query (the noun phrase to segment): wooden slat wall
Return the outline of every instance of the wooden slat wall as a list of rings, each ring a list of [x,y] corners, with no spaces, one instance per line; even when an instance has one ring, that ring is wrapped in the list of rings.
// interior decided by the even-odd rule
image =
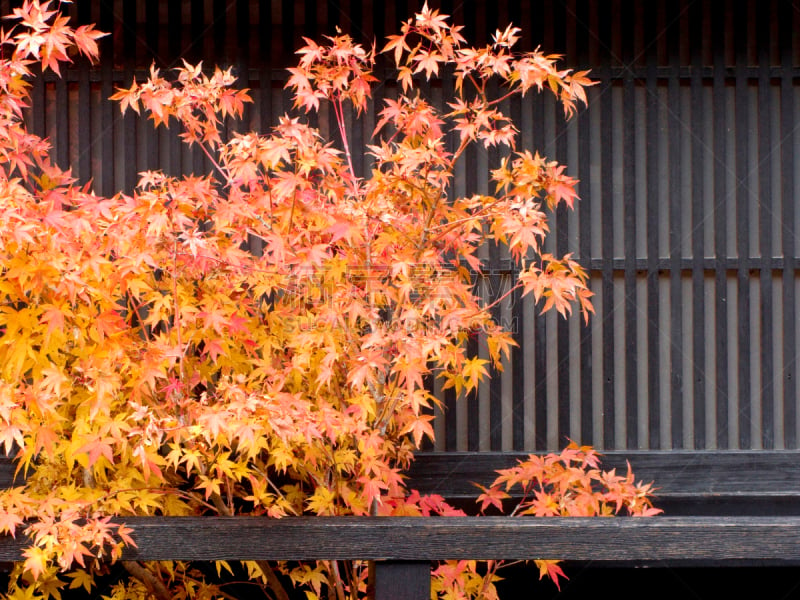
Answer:
[[[506,369],[473,397],[461,400],[442,394],[447,413],[438,417],[436,450],[544,450],[562,447],[567,437],[605,449],[777,449],[798,447],[797,319],[800,290],[797,253],[800,144],[795,115],[800,113],[800,10],[783,0],[625,0],[465,1],[430,2],[466,26],[465,35],[477,44],[490,42],[489,32],[512,21],[524,29],[523,47],[564,53],[567,66],[592,69],[600,83],[590,90],[590,105],[568,123],[550,98],[533,97],[506,103],[521,129],[521,144],[565,163],[579,180],[582,200],[574,213],[558,210],[547,251],[573,251],[590,271],[597,313],[586,326],[576,317],[566,321],[538,314],[530,299],[516,295],[498,308],[495,316],[517,332],[520,345]],[[172,174],[207,171],[203,154],[179,145],[175,129],[156,131],[132,114],[123,117],[105,101],[117,85],[127,85],[151,65],[174,67],[184,58],[233,66],[255,101],[237,128],[265,130],[292,106],[281,84],[303,35],[318,37],[340,29],[367,43],[398,30],[400,21],[420,8],[422,1],[329,0],[325,2],[281,0],[192,1],[112,0],[96,3],[81,1],[67,7],[78,21],[93,21],[114,35],[102,40],[103,62],[94,69],[79,61],[62,79],[37,80],[28,117],[33,131],[50,137],[57,161],[103,194],[132,190],[138,171],[160,168]],[[501,153],[471,152],[457,170],[453,193],[487,189],[487,172]],[[487,247],[493,266],[480,284],[489,299],[508,289],[514,277],[503,255]],[[376,113],[372,109],[363,123],[351,126],[356,145],[368,141]],[[425,86],[441,106],[449,97],[453,82]],[[324,133],[333,133],[332,116],[324,111],[317,120]],[[385,84],[376,89],[376,100],[396,94],[396,86]],[[13,2],[0,0],[0,9],[6,14]],[[369,166],[366,157],[356,165],[363,174]],[[472,351],[487,352],[478,340]]]

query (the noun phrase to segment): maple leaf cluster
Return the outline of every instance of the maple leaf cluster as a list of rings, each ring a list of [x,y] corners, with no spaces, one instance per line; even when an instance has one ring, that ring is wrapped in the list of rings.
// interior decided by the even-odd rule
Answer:
[[[482,512],[491,506],[503,511],[503,501],[512,497],[508,493],[519,488],[519,499],[511,514],[542,516],[611,516],[625,510],[630,516],[652,516],[661,512],[652,506],[652,484],[635,483],[629,464],[626,476],[617,475],[615,470],[605,471],[600,469],[600,456],[593,448],[572,443],[560,453],[543,456],[531,455],[514,467],[498,471],[498,476],[489,487],[479,486],[483,490],[478,498]]]
[[[402,473],[425,438],[434,438],[429,409],[438,404],[425,381],[436,377],[459,393],[472,392],[511,351],[513,337],[491,319],[492,305],[477,294],[478,249],[487,242],[506,246],[521,270],[515,288],[566,315],[576,302],[586,317],[591,310],[586,273],[570,256],[556,257],[540,252],[547,227],[546,209],[575,202],[575,183],[562,166],[526,151],[515,153],[516,128],[500,109],[502,100],[535,89],[551,89],[570,114],[584,97],[585,73],[557,70],[554,56],[512,52],[519,30],[509,27],[484,49],[471,48],[445,16],[425,6],[383,49],[394,57],[402,93],[385,104],[367,151],[374,160],[368,177],[356,177],[345,123],[347,110],[363,116],[370,97],[376,49],[365,49],[345,35],[330,36],[324,46],[308,40],[288,80],[297,107],[309,111],[331,102],[340,136],[331,142],[298,116],[284,115],[270,132],[224,135],[223,119],[241,116],[249,94],[235,87],[231,71],[186,64],[165,76],[153,67],[148,78],[114,93],[122,109],[147,113],[157,127],[178,123],[183,141],[200,146],[215,167],[212,173],[177,177],[154,171],[141,173],[135,191],[102,198],[50,161],[48,143],[27,131],[23,118],[33,62],[55,71],[75,51],[94,61],[99,33],[88,25],[72,29],[54,1],[26,0],[13,12],[11,28],[0,32],[0,418],[0,444],[13,455],[24,482],[0,493],[0,531],[13,535],[23,528],[34,541],[12,575],[9,599],[36,593],[57,597],[65,586],[91,591],[95,575],[104,574],[131,532],[108,518],[138,515],[459,515],[441,498],[407,490]],[[305,589],[312,599],[332,590],[339,600],[366,593],[367,565],[252,563],[237,566],[250,581],[283,597],[287,585]],[[126,565],[132,578],[115,586],[112,598],[226,596],[210,575],[182,562]],[[496,194],[457,197],[451,186],[455,166],[471,144],[505,147],[509,155],[494,172]],[[563,502],[604,507],[627,501],[631,483],[603,474],[604,490],[581,495],[574,487],[560,488]],[[457,94],[444,114],[414,91],[416,80],[437,75],[445,65],[454,69]],[[483,575],[469,562],[434,572],[440,582],[481,582],[470,595],[492,597],[495,566]],[[487,342],[489,360],[469,355],[466,343],[477,329]],[[566,485],[526,472],[498,482],[526,485]],[[444,140],[452,131],[460,142],[456,152],[447,153]],[[489,81],[500,77],[504,95],[491,98]],[[496,484],[483,495],[492,504],[501,493]],[[441,584],[442,597],[461,597],[452,586]],[[540,511],[529,498],[519,512]]]
[[[608,517],[622,513],[631,516],[652,516],[662,513],[652,503],[653,484],[636,483],[629,464],[626,476],[617,475],[615,470],[603,471],[600,467],[600,455],[592,448],[571,442],[562,452],[541,456],[532,454],[512,468],[499,470],[496,479],[488,486],[474,484],[482,490],[477,499],[482,515],[489,509],[512,516]],[[435,569],[432,589],[442,598],[478,598],[497,599],[494,583],[499,580],[498,571],[509,564],[505,561],[493,560],[481,565],[474,561],[448,561]],[[533,559],[541,578],[549,577],[560,590],[560,580],[567,577],[559,565],[559,561],[550,559]]]

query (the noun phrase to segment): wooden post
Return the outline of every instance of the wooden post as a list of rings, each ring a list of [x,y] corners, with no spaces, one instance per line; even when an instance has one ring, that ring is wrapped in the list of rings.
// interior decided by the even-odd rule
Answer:
[[[374,600],[430,600],[430,580],[431,566],[429,562],[406,561],[375,561],[375,591]]]

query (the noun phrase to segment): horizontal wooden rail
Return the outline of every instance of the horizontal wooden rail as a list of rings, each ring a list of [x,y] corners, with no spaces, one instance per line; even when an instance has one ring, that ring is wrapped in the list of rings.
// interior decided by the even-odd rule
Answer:
[[[615,469],[624,474],[629,461],[637,481],[653,482],[656,489],[655,504],[669,515],[719,516],[724,515],[800,515],[800,451],[793,450],[775,451],[610,451],[601,457],[603,469]],[[474,483],[487,484],[494,479],[496,470],[511,467],[528,454],[522,453],[498,452],[444,452],[440,453],[419,453],[409,472],[409,486],[422,492],[440,494],[466,508],[475,507],[474,500],[479,492]]]
[[[800,517],[659,517],[645,518],[531,518],[509,517],[309,517],[274,519],[255,517],[134,517],[122,520],[132,528],[138,548],[126,548],[124,558],[140,560],[344,560],[353,559],[419,562],[452,559],[524,559],[543,558],[614,563],[739,563],[744,560],[783,565],[800,565]],[[20,561],[22,550],[28,542],[21,535],[16,539],[6,536],[0,539],[0,561]]]
[[[653,482],[656,489],[655,504],[669,516],[800,516],[800,450],[722,451],[683,451],[610,451],[602,455],[602,468],[625,472],[629,461],[638,481]],[[508,468],[528,454],[518,452],[421,452],[408,471],[408,486],[427,494],[440,494],[469,513],[477,511],[476,498],[479,492],[474,483],[487,484],[493,480],[498,469]],[[0,457],[0,488],[22,483],[22,476],[14,477],[14,465],[8,458]]]
[[[743,497],[800,498],[800,450],[716,451],[697,450],[661,451],[625,451],[607,451],[601,455],[602,468],[625,472],[629,461],[638,481],[654,482],[659,499],[688,498],[728,498]],[[529,453],[515,452],[419,452],[409,471],[408,486],[424,493],[437,493],[452,499],[474,500],[479,491],[474,482],[486,485],[496,476],[496,470],[513,466]],[[0,455],[0,488],[22,483],[21,475],[14,477],[15,464],[8,458]]]
[[[713,80],[718,74],[729,84],[734,83],[737,77],[750,80],[757,80],[764,75],[770,80],[771,85],[777,85],[781,79],[800,80],[800,68],[793,66],[768,65],[739,67],[733,66],[705,66],[683,65],[677,67],[660,65],[651,70],[646,67],[626,66],[597,67],[592,70],[592,78],[600,81],[613,80],[618,81],[633,80],[644,84],[649,77],[659,80],[689,79]],[[129,84],[134,77],[140,81],[146,79],[150,73],[149,68],[136,68],[132,69],[114,69],[106,74],[97,69],[90,70],[88,74],[89,83],[98,83],[108,80],[117,84]],[[250,68],[247,72],[239,71],[236,76],[251,83],[258,82],[265,77],[275,85],[283,86],[288,78],[287,69],[279,68],[266,71],[259,68]],[[80,81],[80,73],[75,69],[69,69],[60,77],[49,71],[42,76],[47,83],[54,83],[62,79],[71,83]],[[438,80],[433,80],[433,86],[440,85]]]

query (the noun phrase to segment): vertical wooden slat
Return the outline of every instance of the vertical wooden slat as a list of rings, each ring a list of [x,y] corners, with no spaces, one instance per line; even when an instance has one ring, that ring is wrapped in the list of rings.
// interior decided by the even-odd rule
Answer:
[[[564,337],[563,343],[566,349],[565,354],[561,359],[564,365],[566,386],[565,396],[560,400],[567,405],[567,421],[561,444],[580,439],[581,406],[578,353],[579,332],[578,327],[580,316],[577,312],[572,318],[562,319],[563,325],[559,327]],[[577,130],[574,115],[565,120],[562,112],[560,116],[563,140],[563,148],[556,147],[556,155],[560,161],[567,165],[567,170],[572,177],[577,176]],[[565,39],[564,44],[566,61],[574,65],[579,65],[576,58],[577,50],[577,26],[575,19],[576,0],[566,0],[564,7],[563,31]],[[565,245],[574,256],[576,249],[578,221],[573,208],[565,210]]]
[[[516,289],[511,297],[512,307],[512,319],[518,347],[512,348],[511,359],[512,376],[511,381],[511,406],[512,450],[517,451],[525,450],[525,431],[526,421],[525,398],[527,391],[525,387],[525,367],[524,356],[530,345],[523,334],[525,322],[524,302],[521,289]]]
[[[361,15],[362,31],[360,36],[357,41],[362,44],[365,48],[369,48],[373,42],[377,42],[378,51],[383,45],[385,40],[376,38],[374,25],[375,23],[374,4],[370,1],[359,0]],[[365,117],[362,122],[362,135],[365,143],[371,143],[371,138],[376,121],[373,105],[365,112]],[[361,169],[362,175],[367,175],[371,172],[374,162],[373,157],[365,152],[361,152],[362,164]],[[441,89],[439,86],[436,93],[440,93]],[[440,107],[442,102],[437,102]]]
[[[516,365],[520,364],[521,371],[515,378],[514,389],[515,411],[520,407],[521,413],[514,412],[515,426],[522,436],[521,441],[525,450],[536,449],[536,402],[535,391],[538,378],[535,368],[534,302],[531,293],[524,297],[520,297],[519,305],[515,307],[515,314],[518,318],[518,336],[523,345],[518,349]],[[534,132],[533,107],[536,101],[529,97],[518,99],[517,104],[519,108],[519,148],[532,150],[534,146],[533,138]],[[531,15],[523,10],[520,19],[517,23],[527,35],[531,36]],[[532,259],[532,253],[527,258]]]
[[[523,450],[525,446],[525,425],[526,421],[525,406],[525,388],[524,357],[528,347],[527,340],[523,334],[525,313],[521,290],[517,289],[511,296],[511,315],[517,347],[512,348],[511,355],[511,437],[512,441],[511,448],[515,451]],[[516,97],[511,100],[509,112],[511,119],[518,127],[522,127],[522,99]],[[510,22],[516,26],[522,26],[522,15],[520,3],[512,3],[509,16]],[[443,11],[447,14],[452,14],[452,1],[443,2]],[[517,137],[518,149],[526,149],[522,135]],[[510,285],[516,284],[516,275],[514,275]]]
[[[502,449],[503,428],[502,391],[501,373],[493,368],[491,372],[491,378],[488,385],[490,430],[489,435],[489,445],[491,450],[498,451]],[[492,291],[488,300],[493,303],[499,299],[504,292],[503,287],[507,280],[507,274],[501,274],[501,261],[508,256],[497,244],[492,242],[489,247],[490,287]],[[497,30],[500,25],[498,7],[494,5],[494,10],[486,10],[480,13],[480,19],[481,27],[487,36]],[[495,169],[499,166],[500,152],[497,147],[488,148],[488,163],[489,169]],[[489,82],[489,97],[497,98],[499,90],[497,80]],[[492,317],[496,323],[500,323],[502,318],[501,304],[497,304],[492,311]],[[488,194],[493,191],[490,186],[486,190]]]
[[[305,22],[304,29],[304,35],[319,43],[322,34],[319,29],[320,19],[320,4],[313,0],[305,0],[304,5]]]
[[[386,37],[390,33],[387,29],[387,15],[386,4],[383,2],[376,2],[372,7],[372,25],[375,39],[379,48],[383,46],[386,42]],[[447,0],[443,5],[446,9],[445,14],[452,15],[452,0]],[[392,33],[401,26],[399,22],[391,24]],[[314,4],[314,0],[307,0],[309,3]]]
[[[797,353],[795,331],[796,319],[795,279],[797,266],[795,259],[797,233],[794,229],[795,218],[794,177],[795,141],[794,87],[792,78],[793,38],[792,16],[795,10],[789,3],[779,3],[778,17],[781,55],[780,106],[781,139],[780,143],[781,181],[781,248],[784,262],[782,276],[783,342],[782,346],[783,370],[783,399],[784,443],[786,448],[797,448],[797,418],[796,377]]]
[[[230,39],[229,21],[230,21],[228,12],[233,6],[235,0],[213,0],[212,4],[211,23],[211,32],[213,47],[214,65],[226,67],[231,65],[231,59],[229,49],[229,45],[236,42]],[[231,125],[230,120],[226,119],[219,127],[222,138],[224,141],[231,130]]]
[[[622,200],[623,208],[624,292],[625,367],[626,413],[626,437],[625,444],[627,448],[638,448],[638,401],[636,392],[637,388],[638,354],[636,330],[638,319],[636,301],[636,203],[635,185],[636,153],[634,126],[622,126],[623,180]],[[635,84],[630,67],[625,74],[623,85],[623,114],[630,120],[635,113]],[[621,32],[632,32],[636,28],[634,7],[631,2],[626,2],[621,12],[622,22],[620,28]],[[630,65],[634,58],[634,37],[628,33],[623,33],[622,38],[622,59],[625,65]]]
[[[534,338],[533,350],[534,354],[534,361],[535,383],[534,391],[535,421],[535,450],[545,450],[547,446],[547,423],[548,419],[546,375],[547,369],[547,340],[546,317],[538,313],[538,306],[533,318]],[[532,122],[533,131],[532,140],[534,149],[542,151],[544,144],[544,103],[541,96],[532,96],[530,101],[533,105],[532,110],[533,115]],[[542,42],[545,30],[540,11],[536,11],[533,20],[530,25],[534,44],[538,44]]]
[[[610,144],[612,138],[613,116],[611,72],[607,70],[604,74],[604,82],[599,101],[595,103],[594,110],[600,111],[600,135],[604,148],[600,166],[601,176],[600,203],[601,215],[602,293],[602,312],[598,315],[602,320],[603,359],[602,364],[603,448],[616,448],[615,432],[614,369],[617,358],[614,354],[614,322],[615,318],[613,268],[613,231],[614,197],[612,161]],[[598,31],[604,58],[611,41],[611,11],[603,10],[599,12],[599,24]]]
[[[563,317],[557,320],[556,333],[557,368],[555,375],[557,379],[557,401],[558,411],[556,443],[560,446],[565,445],[570,437],[570,395],[569,324]],[[563,204],[556,209],[555,219],[556,255],[561,256],[569,252],[568,227],[568,209]],[[567,164],[566,129],[563,108],[555,103],[555,160],[561,164]],[[557,2],[554,6],[553,20],[554,48],[566,49],[567,26],[565,4]]]
[[[205,47],[204,43],[206,36],[205,9],[205,2],[198,1],[190,4],[188,17],[189,21],[188,29],[189,39],[183,51],[186,58],[191,64],[196,64],[205,58]],[[205,172],[204,164],[207,164],[205,157],[198,147],[187,151],[190,153],[189,160],[191,171],[197,174]]]
[[[109,36],[99,40],[100,55],[108,58],[100,62],[101,83],[100,88],[101,102],[100,113],[102,154],[104,158],[101,162],[102,184],[99,192],[108,198],[116,192],[114,177],[114,162],[113,158],[114,140],[114,119],[112,103],[108,99],[113,93],[113,66],[116,62],[113,53],[113,39]],[[109,2],[103,2],[100,6],[98,26],[101,31],[111,31],[113,27],[113,5]]]
[[[254,84],[250,80],[251,55],[250,57],[251,43],[250,4],[249,0],[237,0],[236,10],[235,14],[236,18],[237,54],[238,87],[252,89]],[[246,103],[243,121],[247,130],[251,129],[252,118],[248,118],[252,107]]]
[[[110,150],[114,165],[114,177],[112,186],[115,193],[121,190],[129,194],[132,190],[136,172],[133,168],[131,159],[135,154],[130,145],[131,137],[129,120],[122,115],[117,103],[105,98],[104,102],[109,103],[114,127],[114,133]],[[128,75],[129,51],[124,41],[130,37],[125,29],[124,16],[127,9],[124,0],[112,0],[113,38],[109,41],[114,50],[114,62],[111,81],[112,91],[123,85],[129,85],[133,80],[133,75]]]
[[[395,7],[395,16],[394,21],[392,24],[392,33],[397,33],[399,30],[401,22],[404,22],[413,17],[413,15],[409,7],[407,0],[398,0],[392,3]],[[463,17],[460,21],[460,24],[464,22]],[[468,42],[472,41],[468,37]]]
[[[478,451],[480,442],[480,435],[479,431],[480,421],[480,407],[478,390],[474,390],[465,397],[467,405],[467,449],[471,451]],[[465,177],[466,194],[474,193],[478,182],[478,162],[475,148],[469,148],[464,152]],[[472,332],[467,347],[467,352],[470,357],[478,356],[478,342],[476,332]]]
[[[182,2],[178,0],[169,0],[167,7],[167,29],[170,33],[166,59],[168,66],[172,69],[183,66],[182,58],[186,60],[184,40],[184,31]],[[182,141],[177,133],[177,129],[169,132],[166,145],[171,164],[167,167],[171,174],[180,175],[185,173],[191,169],[190,163],[191,151]]]
[[[590,108],[586,107],[580,110],[577,116],[579,155],[577,167],[581,200],[578,204],[578,251],[581,262],[591,276],[591,221],[593,213],[593,199],[590,186]],[[581,443],[593,444],[593,422],[594,416],[592,398],[592,340],[593,322],[588,324],[582,320],[579,327],[579,349],[581,412]],[[591,2],[578,2],[576,20],[580,27],[577,37],[577,60],[582,64],[589,64],[590,10]],[[590,106],[594,105],[595,92],[593,87],[589,92]]]
[[[457,398],[452,388],[445,391],[447,448],[455,450],[467,450],[467,435],[468,407],[466,398]],[[455,169],[452,186],[452,194],[457,197],[467,193],[466,182],[466,156],[462,156],[461,160],[455,165]],[[396,32],[401,21],[407,19],[409,15],[405,1],[401,5],[396,5],[394,10],[387,10],[387,32]],[[452,77],[448,77],[444,84],[446,92],[453,93],[454,83]],[[454,136],[449,142],[451,151],[455,151],[458,145]],[[458,21],[463,23],[463,18]]]
[[[480,418],[480,406],[479,391],[475,390],[467,396],[467,420],[468,424],[467,445],[467,450],[478,450],[480,442],[479,422]],[[465,180],[465,194],[474,194],[478,183],[478,160],[476,147],[472,146],[464,154]],[[465,10],[464,17],[464,34],[469,44],[477,44],[478,26],[478,10]],[[478,356],[478,350],[477,337],[472,335],[468,344],[468,352],[470,356]],[[408,18],[403,14],[402,19]]]
[[[489,422],[490,426],[489,443],[491,450],[496,451],[501,450],[503,429],[504,425],[503,418],[501,387],[502,383],[500,371],[492,367],[490,373],[491,377],[488,383],[489,393]],[[500,273],[501,265],[501,252],[497,244],[492,242],[489,247],[489,285],[491,292],[487,299],[491,303],[496,302],[502,295],[506,275]],[[502,323],[501,303],[497,303],[491,310],[492,317],[495,323]],[[492,152],[489,157],[497,158],[497,152]],[[497,162],[490,160],[490,167]]]
[[[158,143],[159,133],[148,123],[139,121],[137,129],[137,172],[162,168],[160,147]],[[160,26],[160,19],[157,0],[144,0],[144,38],[145,44],[143,50],[143,62],[149,65],[151,59],[158,68],[163,68],[164,64],[158,50]]]
[[[750,239],[748,173],[748,163],[747,148],[749,138],[750,116],[747,104],[747,49],[746,42],[749,24],[746,13],[738,10],[734,16],[734,38],[736,42],[735,57],[736,61],[735,70],[735,162],[736,184],[735,196],[736,216],[736,246],[738,262],[737,275],[737,345],[738,349],[737,366],[738,377],[739,443],[738,447],[743,449],[750,448],[751,438],[751,384],[750,361],[750,288],[749,273]]]
[[[669,288],[670,306],[670,427],[672,448],[683,448],[683,375],[681,366],[683,350],[683,309],[681,295],[682,222],[681,184],[681,134],[683,126],[680,111],[679,51],[680,33],[678,18],[680,5],[677,1],[666,2],[668,27],[666,33],[670,72],[667,94],[668,102],[668,134],[669,244],[670,284]]]
[[[146,54],[152,57],[158,67],[164,67],[163,57],[159,54],[159,45],[161,29],[160,27],[159,4],[158,0],[145,0],[145,38],[146,46],[145,50]]]
[[[444,391],[443,396],[445,419],[445,436],[444,445],[446,451],[455,451],[459,449],[457,410],[457,397],[452,387]]]
[[[75,174],[82,183],[88,182],[92,178],[91,167],[91,121],[92,117],[91,110],[90,65],[87,59],[79,59],[77,63],[77,84],[78,90],[77,123],[72,124],[77,128],[78,145],[77,152],[77,164],[72,166],[78,167]],[[91,7],[89,3],[80,3],[78,7],[78,18],[81,23],[91,23]]]
[[[689,41],[692,71],[691,82],[691,115],[692,139],[691,146],[692,170],[691,174],[692,272],[692,367],[694,448],[701,449],[706,447],[705,433],[706,429],[705,398],[706,363],[705,350],[706,337],[705,322],[705,284],[703,261],[705,255],[703,222],[705,218],[703,197],[705,193],[704,184],[704,161],[705,151],[703,141],[704,123],[712,115],[705,114],[703,106],[703,81],[699,75],[703,66],[702,43],[704,34],[702,6],[699,2],[689,6]]]
[[[366,27],[362,22],[364,14],[362,0],[351,0],[350,5],[350,20],[353,30],[351,34],[357,43],[371,43],[371,39],[368,40],[365,33]],[[363,147],[369,133],[365,132],[363,122],[353,127],[352,142],[352,147],[359,150]],[[367,162],[368,158],[365,153],[358,151],[358,154],[354,158],[354,166],[357,177],[363,177],[365,173],[368,173],[367,166]],[[428,84],[423,92],[423,97],[430,98],[430,87]]]
[[[207,22],[213,18],[213,14],[206,18],[205,2],[191,2],[190,21],[191,21],[190,32],[192,40],[188,50],[188,54],[191,58],[193,63],[196,64],[207,57],[208,42],[209,38]],[[192,168],[195,174],[206,173],[210,171],[210,162],[200,148],[193,147],[191,157]]]
[[[136,34],[136,0],[123,0],[122,11],[122,48],[125,49],[121,62],[123,66],[123,86],[130,86],[134,78],[135,60],[135,48],[137,43]],[[126,154],[124,158],[125,165],[124,172],[124,179],[119,186],[127,193],[132,193],[137,180],[136,158],[136,133],[137,121],[135,115],[129,111],[122,119],[122,126],[119,130],[123,137],[123,144]],[[113,110],[118,110],[115,105]]]
[[[762,266],[760,273],[760,311],[761,327],[760,352],[762,377],[761,428],[761,446],[766,449],[774,448],[775,441],[774,428],[773,382],[774,372],[772,343],[773,327],[772,320],[773,308],[772,285],[772,270],[769,265],[769,260],[772,256],[772,236],[773,204],[771,196],[772,152],[772,142],[770,133],[771,107],[770,81],[768,72],[770,60],[769,52],[771,12],[766,5],[757,12],[758,56],[759,71],[758,86],[758,166],[757,170],[759,182],[759,244]]]
[[[213,41],[214,64],[225,64],[229,63],[229,58],[226,38],[228,31],[227,27],[229,3],[229,0],[213,0],[212,4],[211,27],[211,33]]]
[[[490,372],[491,376],[488,383],[489,393],[489,447],[493,450],[502,450],[503,424],[502,383],[500,371],[492,367]],[[502,257],[502,250],[495,242],[489,242],[488,281],[489,292],[485,302],[494,303],[503,295],[507,274],[503,272]],[[498,149],[489,149],[489,169],[496,169],[500,159]],[[499,303],[492,306],[491,312],[494,323],[502,323],[502,317],[501,304]],[[490,97],[496,97],[497,85],[490,85]]]
[[[46,100],[46,85],[44,79],[40,73],[40,69],[37,67],[33,69],[34,77],[30,91],[31,105],[28,115],[26,117],[30,132],[42,138],[46,136],[45,108]]]
[[[546,339],[549,350],[545,360],[545,370],[542,376],[545,381],[546,413],[546,450],[558,449],[558,426],[559,410],[558,383],[558,362],[560,358],[557,352],[557,335],[558,315],[551,310],[544,317]],[[543,95],[543,119],[538,126],[543,135],[542,143],[536,145],[538,150],[551,160],[556,156],[556,123],[560,117],[555,107],[557,101],[550,93]],[[543,31],[542,46],[556,51],[556,40],[554,22],[555,6],[557,1],[544,2],[541,18],[550,25]],[[544,240],[543,251],[553,254],[557,253],[556,242],[557,238],[554,232]],[[549,214],[550,223],[554,226],[555,214]]]
[[[282,0],[280,4],[281,22],[279,36],[273,36],[278,48],[273,43],[273,52],[275,56],[273,64],[273,79],[281,81],[285,73],[284,69],[294,63],[293,54],[298,47],[301,40],[297,39],[296,32],[296,19],[295,2],[291,0]],[[273,106],[274,114],[283,114],[290,110],[291,103],[289,92],[284,89],[275,97],[280,99],[280,105]]]
[[[251,43],[250,4],[249,0],[237,0],[235,10],[237,55],[238,87],[252,89],[253,85],[250,79],[250,58]],[[261,256],[263,252],[264,242],[260,236],[248,234],[248,250],[256,256]],[[253,128],[253,107],[246,103],[243,118],[244,129],[249,130]],[[259,118],[259,126],[262,123]]]
[[[713,89],[714,125],[713,123],[714,189],[715,204],[714,213],[715,285],[715,334],[717,341],[715,368],[716,372],[716,426],[717,434],[716,447],[720,449],[729,448],[728,421],[728,373],[727,288],[725,260],[727,256],[727,210],[726,169],[727,165],[726,132],[728,121],[725,108],[726,102],[725,71],[725,19],[713,19],[711,26],[712,44],[714,56]]]
[[[62,169],[66,170],[69,166],[69,121],[66,114],[55,119],[55,123],[47,123],[47,129],[50,130],[51,128],[55,130],[55,139],[50,139],[54,144],[54,152],[50,155],[55,158],[56,164]],[[55,82],[55,99],[56,107],[68,107],[68,86],[65,78],[58,78]]]
[[[582,316],[578,313],[565,320],[565,341],[568,351],[565,357],[568,373],[568,395],[565,399],[569,405],[568,438],[574,440],[579,440],[581,431],[581,403],[579,369],[579,349],[580,333],[579,326]],[[566,38],[565,55],[569,63],[577,66],[581,64],[577,57],[579,26],[576,21],[577,0],[567,0],[566,6],[565,31]],[[570,176],[577,176],[578,150],[577,143],[578,137],[577,122],[573,115],[564,124],[565,147],[564,156]],[[567,228],[566,235],[568,250],[575,256],[577,248],[577,239],[578,219],[574,207],[566,212]]]
[[[170,33],[168,37],[168,53],[166,57],[167,63],[171,66],[177,66],[181,64],[180,59],[183,53],[183,44],[182,35],[183,33],[181,0],[168,0],[167,5],[168,24],[167,26]]]
[[[646,179],[647,199],[646,203],[647,259],[647,326],[648,404],[649,447],[656,449],[661,447],[659,413],[660,363],[658,353],[659,343],[658,260],[659,256],[658,241],[658,137],[659,133],[658,120],[657,75],[656,53],[654,48],[650,48],[647,55],[646,78],[646,120],[647,126]],[[655,3],[647,3],[644,12],[646,39],[654,40],[657,33]]]
[[[204,2],[191,2],[190,19],[191,23],[189,28],[191,39],[187,49],[188,60],[194,64],[200,61],[204,57],[203,46],[203,41],[205,29]]]
[[[261,132],[267,134],[273,122],[271,51],[271,40],[274,27],[270,0],[260,0],[259,5],[259,55],[259,119]]]
[[[327,20],[326,35],[334,35],[336,32],[336,27],[338,27],[340,23],[341,13],[342,10],[340,4],[337,0],[328,0],[327,5],[327,12],[328,18]]]
[[[456,403],[457,399],[455,394],[451,388],[445,392],[443,400],[445,405],[446,437],[446,448],[454,451],[457,447],[457,420]],[[455,93],[454,86],[455,85],[452,71],[448,70],[444,75],[442,84],[443,94],[443,99],[452,98]],[[447,151],[451,154],[455,152],[459,144],[456,134],[453,132],[447,137],[446,144]],[[456,181],[453,181],[449,190],[449,198],[455,198],[459,190],[456,189]],[[457,167],[457,171],[464,163],[463,158]],[[399,19],[397,25],[394,25],[390,30],[394,31],[394,27],[399,27]]]

